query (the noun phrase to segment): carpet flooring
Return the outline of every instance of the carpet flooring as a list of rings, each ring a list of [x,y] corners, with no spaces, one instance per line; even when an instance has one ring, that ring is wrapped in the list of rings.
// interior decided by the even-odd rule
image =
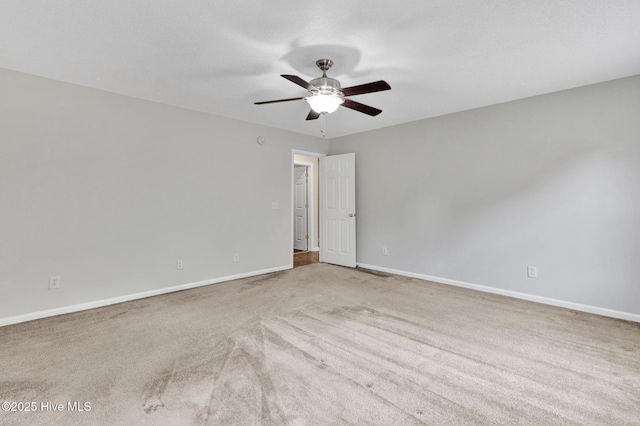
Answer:
[[[418,424],[441,425],[640,425],[640,324],[403,277],[318,263],[289,270],[0,328],[0,402],[36,403],[32,412],[0,411],[1,425],[192,425],[411,425]]]

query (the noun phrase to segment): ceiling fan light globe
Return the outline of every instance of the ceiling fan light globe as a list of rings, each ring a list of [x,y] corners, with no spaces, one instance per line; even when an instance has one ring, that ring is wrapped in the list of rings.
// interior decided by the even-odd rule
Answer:
[[[345,101],[338,96],[331,94],[316,94],[306,98],[306,100],[314,111],[318,113],[327,113],[327,114],[335,112],[340,105]]]

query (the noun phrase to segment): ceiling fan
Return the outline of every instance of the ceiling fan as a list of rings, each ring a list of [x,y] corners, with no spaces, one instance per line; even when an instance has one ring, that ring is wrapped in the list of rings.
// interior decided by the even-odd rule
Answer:
[[[281,75],[282,77],[304,88],[310,92],[311,96],[275,100],[259,102],[255,102],[256,105],[302,100],[306,100],[312,109],[305,120],[313,120],[318,118],[322,114],[328,114],[336,111],[339,106],[341,106],[355,110],[374,117],[382,112],[381,110],[346,98],[351,96],[381,91],[390,90],[389,84],[382,80],[361,85],[345,88],[341,88],[340,82],[333,78],[327,77],[326,72],[333,66],[333,61],[328,59],[321,59],[315,62],[318,67],[323,73],[321,77],[312,80],[308,82],[297,76],[293,75]]]

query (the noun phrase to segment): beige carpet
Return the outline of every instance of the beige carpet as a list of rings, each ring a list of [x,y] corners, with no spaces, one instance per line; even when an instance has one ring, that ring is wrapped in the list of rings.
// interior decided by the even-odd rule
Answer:
[[[638,324],[407,278],[320,264],[313,264],[284,272],[244,279],[68,315],[0,328],[0,401],[37,402],[37,412],[0,412],[0,425],[88,424],[125,425],[237,424],[242,425],[325,425],[346,424],[407,425],[526,424],[531,425],[584,424],[640,425],[640,328]],[[69,412],[67,402],[90,402],[90,411]],[[41,403],[64,404],[63,412],[43,412]]]

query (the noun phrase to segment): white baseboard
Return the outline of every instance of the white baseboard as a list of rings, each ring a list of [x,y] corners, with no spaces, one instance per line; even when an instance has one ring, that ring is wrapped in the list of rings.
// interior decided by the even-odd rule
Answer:
[[[619,311],[588,305],[571,302],[503,289],[437,277],[371,265],[359,263],[358,266],[367,269],[420,279],[459,287],[521,299],[549,305],[556,306],[589,313],[597,314],[603,316],[626,320],[640,323],[640,315],[626,312]]]
[[[5,318],[0,318],[0,327],[3,326],[64,314],[76,312],[149,297],[198,287],[259,275],[291,269],[293,264],[250,272],[164,288],[106,299],[41,311]],[[414,278],[490,293],[502,295],[549,305],[561,307],[640,323],[640,315],[598,307],[539,296],[454,280],[371,265],[359,263],[358,267]]]
[[[319,247],[313,247],[310,251],[314,252],[318,252],[320,251]]]
[[[91,309],[153,296],[184,290],[248,277],[286,270],[292,269],[293,265],[287,265],[278,267],[255,271],[213,279],[190,283],[180,285],[171,287],[156,289],[148,291],[89,302],[36,312],[4,318],[0,318],[0,327],[2,326],[24,322],[48,317]]]

